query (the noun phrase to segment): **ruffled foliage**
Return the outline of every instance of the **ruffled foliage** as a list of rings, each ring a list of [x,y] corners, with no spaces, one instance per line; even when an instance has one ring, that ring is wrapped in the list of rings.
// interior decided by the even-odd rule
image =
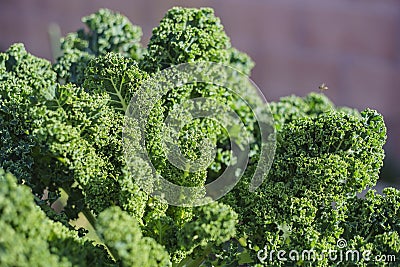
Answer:
[[[314,250],[318,253],[336,249],[338,240],[345,239],[349,250],[371,250],[372,255],[385,254],[400,257],[399,218],[400,196],[398,190],[387,188],[382,195],[368,189],[376,184],[383,163],[386,129],[382,116],[376,111],[368,109],[361,112],[348,108],[336,107],[324,95],[312,93],[305,97],[288,96],[268,106],[242,74],[250,76],[254,63],[248,56],[232,47],[220,21],[210,8],[171,8],[155,29],[146,50],[140,44],[141,30],[121,14],[105,9],[82,19],[88,29],[71,33],[61,40],[62,55],[54,65],[27,52],[21,44],[16,44],[0,55],[0,227],[0,265],[5,266],[208,266],[255,266],[261,264],[260,257],[271,251]],[[169,205],[163,198],[148,193],[137,181],[147,179],[155,173],[180,186],[202,187],[218,178],[232,163],[230,135],[221,122],[235,124],[220,117],[220,123],[208,118],[186,116],[188,121],[180,130],[175,141],[184,158],[209,164],[201,170],[180,169],[170,162],[163,144],[165,119],[176,119],[190,108],[190,99],[207,98],[238,115],[244,126],[235,132],[235,144],[249,143],[249,160],[243,176],[234,189],[217,202],[198,207],[181,207]],[[154,102],[146,122],[125,118],[131,101],[145,88],[158,89],[148,85],[159,72],[182,63],[211,62],[233,69],[228,73],[208,69],[200,81],[174,87]],[[268,124],[273,130],[270,137],[276,137],[276,150],[271,169],[256,192],[249,191],[263,145],[260,127]],[[284,261],[269,258],[269,253],[263,262],[267,266],[307,266],[310,262],[299,259]],[[82,213],[95,228],[89,236],[86,229],[76,229],[72,223]],[[124,153],[126,146],[140,154],[145,149],[154,168],[140,156],[134,157],[128,166]],[[202,152],[206,140],[217,149],[210,161]],[[51,208],[64,192],[68,200],[60,213]],[[212,83],[214,75],[224,78],[236,91]],[[311,263],[317,266],[332,266],[337,263],[326,258]],[[124,143],[123,130],[127,123],[130,127],[130,144]],[[369,263],[364,259],[350,264],[365,266]],[[366,198],[360,198],[356,194],[366,190]],[[274,118],[273,126],[268,114]]]

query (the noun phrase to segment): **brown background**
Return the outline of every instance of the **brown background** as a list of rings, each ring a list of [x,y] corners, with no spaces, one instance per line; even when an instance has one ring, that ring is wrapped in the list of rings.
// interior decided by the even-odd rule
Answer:
[[[103,6],[119,11],[129,17],[133,23],[141,26],[144,34],[143,43],[147,43],[152,29],[171,6],[211,6],[221,19],[234,46],[250,55],[256,63],[252,78],[262,90],[269,101],[276,100],[280,97],[291,94],[304,95],[311,91],[318,91],[317,86],[324,82],[331,88],[325,93],[337,104],[360,108],[371,107],[383,113],[389,130],[388,144],[386,146],[387,156],[384,176],[393,182],[400,179],[400,142],[398,138],[400,131],[400,121],[398,117],[400,106],[400,0],[377,1],[373,0],[234,0],[207,1],[133,0],[94,1],[72,0],[68,1],[54,0],[0,0],[0,49],[4,50],[13,42],[23,42],[32,54],[50,59],[51,55],[47,31],[50,23],[57,23],[64,34],[82,27],[80,18],[93,12]]]

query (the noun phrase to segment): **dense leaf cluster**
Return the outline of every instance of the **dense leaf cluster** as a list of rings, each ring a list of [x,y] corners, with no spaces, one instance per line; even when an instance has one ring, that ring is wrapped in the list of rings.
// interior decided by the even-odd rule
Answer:
[[[304,98],[292,97],[283,98],[280,102],[270,104],[276,119],[277,137],[277,147],[273,165],[267,178],[259,190],[253,193],[247,192],[248,180],[242,179],[239,185],[226,197],[226,203],[232,206],[239,215],[239,221],[245,222],[237,227],[242,237],[255,253],[261,250],[267,254],[267,265],[283,265],[287,263],[277,261],[276,256],[271,262],[269,252],[282,249],[286,251],[312,249],[319,253],[325,250],[337,250],[336,241],[344,237],[349,243],[360,234],[357,230],[350,234],[347,229],[355,229],[353,224],[358,224],[359,220],[353,214],[357,201],[362,201],[355,195],[376,184],[384,155],[382,147],[386,139],[386,129],[381,115],[374,111],[367,109],[359,114],[351,110],[334,107],[326,97],[316,94],[311,94]],[[397,206],[386,205],[384,213],[395,213],[398,218]],[[327,258],[318,262],[320,266],[333,265]],[[364,205],[368,211],[373,205]],[[351,249],[362,249],[354,245]],[[373,237],[377,232],[370,232]],[[399,192],[393,188],[391,192]],[[356,212],[357,216],[363,216]]]
[[[139,42],[142,35],[142,31],[140,27],[132,24],[125,16],[107,9],[100,9],[99,11],[82,19],[88,30],[81,29],[76,32],[70,33],[61,40],[61,49],[63,54],[57,59],[54,69],[57,73],[58,80],[62,83],[71,82],[79,84],[83,82],[83,74],[87,64],[93,58],[100,55],[104,55],[109,52],[119,53],[124,56],[129,57],[136,60],[142,57],[143,49]]]
[[[89,266],[97,265],[102,266],[110,266],[113,262],[111,258],[106,252],[104,246],[100,245],[94,245],[91,240],[84,237],[80,237],[77,231],[70,230],[59,222],[55,222],[45,216],[46,215],[38,206],[34,204],[33,197],[28,187],[23,185],[17,185],[15,177],[10,174],[0,170],[0,213],[1,217],[0,224],[2,232],[0,239],[1,248],[0,253],[0,261],[3,266]]]
[[[61,40],[62,54],[54,64],[29,54],[21,44],[16,44],[0,55],[0,224],[2,231],[0,238],[0,265],[5,266],[111,266],[239,266],[253,266],[261,263],[257,255],[274,250],[312,249],[318,252],[336,248],[339,238],[346,239],[348,249],[371,250],[374,255],[391,254],[400,257],[399,217],[400,195],[397,189],[387,188],[382,196],[369,189],[376,184],[383,161],[386,130],[382,116],[378,112],[368,109],[360,113],[348,108],[335,107],[324,95],[312,93],[304,98],[289,96],[267,106],[240,73],[250,75],[254,64],[249,57],[233,48],[220,22],[211,9],[172,8],[154,30],[146,50],[140,44],[141,30],[121,14],[104,9],[82,19],[88,29],[69,34]],[[244,129],[235,136],[238,143],[248,140],[250,148],[249,162],[242,178],[234,189],[217,202],[197,207],[178,207],[169,205],[161,198],[147,194],[137,183],[137,179],[146,179],[152,171],[148,163],[138,156],[131,166],[127,166],[124,156],[124,145],[141,150],[138,140],[142,137],[139,130],[132,132],[132,143],[125,144],[122,137],[124,124],[130,123],[133,129],[139,129],[139,121],[129,121],[125,116],[130,102],[145,82],[162,70],[181,63],[190,63],[208,61],[233,67],[236,75],[224,77],[236,90],[236,94],[221,85],[196,82],[174,88],[155,102],[145,126],[145,148],[157,174],[178,185],[193,187],[212,182],[234,161],[230,153],[231,145],[227,131],[219,122],[205,118],[194,118],[182,128],[176,141],[183,155],[190,160],[205,161],[201,152],[203,140],[208,139],[216,149],[215,157],[207,168],[195,171],[181,170],[169,162],[163,147],[163,122],[178,109],[185,109],[186,100],[202,97],[211,98],[222,106],[232,109],[244,123]],[[249,190],[263,143],[260,134],[260,124],[268,120],[268,114],[272,114],[276,133],[276,153],[270,172],[265,175],[263,184],[254,193]],[[288,262],[267,258],[263,264],[269,266],[304,266],[310,263],[299,259]],[[83,214],[95,229],[86,236],[87,230],[73,226],[72,221]],[[50,208],[66,193],[67,201],[60,213]],[[330,266],[336,263],[326,258],[312,264],[318,266]],[[258,108],[265,118],[256,118],[253,108]],[[356,194],[368,190],[365,199]],[[366,265],[367,261],[358,261],[358,265]]]

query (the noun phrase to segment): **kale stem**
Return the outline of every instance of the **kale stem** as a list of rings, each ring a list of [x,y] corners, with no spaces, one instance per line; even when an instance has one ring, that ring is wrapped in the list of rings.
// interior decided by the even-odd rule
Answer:
[[[94,230],[96,230],[96,220],[92,213],[89,209],[85,208],[82,211],[83,214],[88,221],[90,223]]]
[[[204,249],[200,256],[195,259],[194,259],[189,256],[184,259],[180,262],[176,264],[173,264],[173,267],[197,267],[201,265],[205,259],[210,253],[212,249],[212,244],[210,244]]]
[[[203,252],[200,257],[197,258],[193,261],[189,263],[186,267],[197,267],[201,265],[201,264],[210,253],[212,248],[212,244],[211,244],[207,246]]]

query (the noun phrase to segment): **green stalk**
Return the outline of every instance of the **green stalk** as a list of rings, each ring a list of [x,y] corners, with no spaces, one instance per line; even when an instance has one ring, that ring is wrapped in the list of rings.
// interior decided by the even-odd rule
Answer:
[[[209,244],[203,251],[203,252],[200,256],[195,259],[193,259],[189,256],[183,260],[179,263],[175,265],[175,264],[172,266],[177,267],[196,267],[201,266],[201,265],[205,259],[211,252],[213,246],[211,245],[213,244]]]

